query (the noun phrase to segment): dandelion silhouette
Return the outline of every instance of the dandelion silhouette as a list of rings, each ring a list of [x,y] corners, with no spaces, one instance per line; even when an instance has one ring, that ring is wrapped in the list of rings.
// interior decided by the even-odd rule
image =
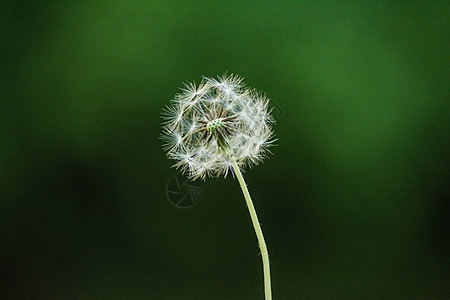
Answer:
[[[269,148],[274,143],[272,127],[274,122],[268,105],[269,99],[262,93],[254,89],[246,87],[241,77],[234,75],[224,76],[217,79],[204,77],[198,86],[193,83],[187,83],[182,90],[163,111],[163,131],[161,137],[164,142],[163,146],[168,158],[176,161],[175,166],[193,180],[200,178],[204,180],[209,176],[219,177],[223,173],[225,177],[230,171],[236,176],[243,192],[259,244],[263,263],[265,300],[270,300],[272,297],[268,251],[255,209],[243,177],[240,168],[256,165],[270,153]],[[190,189],[189,193],[191,197],[200,194],[200,190]],[[183,195],[180,204],[187,196]]]

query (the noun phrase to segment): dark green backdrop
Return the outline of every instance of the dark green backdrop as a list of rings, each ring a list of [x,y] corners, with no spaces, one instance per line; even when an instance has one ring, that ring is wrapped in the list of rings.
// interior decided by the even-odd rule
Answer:
[[[51,1],[2,1],[0,8],[1,93],[0,112],[0,299],[263,299],[262,268],[257,243],[238,183],[232,177],[193,184],[202,190],[199,203],[190,209],[175,208],[166,198],[166,188],[176,172],[160,147],[160,112],[184,82],[228,73],[243,75],[247,84],[265,91],[273,100],[278,146],[272,149],[274,156],[245,173],[266,237],[271,259],[274,299],[445,299],[450,281],[449,178],[449,5],[432,1],[305,1],[108,1],[77,1],[55,4]]]

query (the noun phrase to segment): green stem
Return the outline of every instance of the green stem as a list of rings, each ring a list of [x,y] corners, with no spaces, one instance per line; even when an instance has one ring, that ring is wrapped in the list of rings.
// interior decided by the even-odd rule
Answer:
[[[271,286],[270,271],[269,259],[267,247],[264,238],[262,230],[252,201],[250,195],[243,177],[239,167],[235,161],[233,161],[232,164],[234,171],[237,176],[240,185],[244,195],[251,218],[254,229],[256,234],[260,249],[262,258],[264,275],[265,300],[271,300],[272,298]]]

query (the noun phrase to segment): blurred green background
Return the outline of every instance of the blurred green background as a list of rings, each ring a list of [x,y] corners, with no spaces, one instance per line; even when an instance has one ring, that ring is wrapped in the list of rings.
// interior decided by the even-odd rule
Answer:
[[[256,240],[238,182],[231,177],[192,183],[201,188],[201,199],[193,209],[177,209],[166,198],[167,183],[176,174],[160,145],[161,110],[185,82],[230,72],[244,76],[246,84],[265,91],[273,101],[278,146],[272,149],[274,155],[245,174],[268,244],[271,261],[274,299],[445,299],[449,294],[450,279],[449,132],[449,54],[450,34],[448,2],[380,1],[222,1],[78,1],[56,4],[52,1],[1,1],[0,8],[1,93],[0,114],[0,299],[263,299],[262,267]]]

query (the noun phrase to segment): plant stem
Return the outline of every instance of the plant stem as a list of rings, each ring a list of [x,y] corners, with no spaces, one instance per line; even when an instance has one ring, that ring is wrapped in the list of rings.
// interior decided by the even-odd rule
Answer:
[[[270,275],[270,269],[268,252],[261,227],[252,201],[250,195],[243,177],[239,167],[235,161],[233,161],[232,164],[234,171],[237,176],[240,185],[244,195],[251,218],[254,229],[256,234],[260,249],[262,258],[264,275],[265,300],[272,300],[271,282]]]

